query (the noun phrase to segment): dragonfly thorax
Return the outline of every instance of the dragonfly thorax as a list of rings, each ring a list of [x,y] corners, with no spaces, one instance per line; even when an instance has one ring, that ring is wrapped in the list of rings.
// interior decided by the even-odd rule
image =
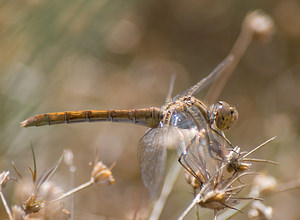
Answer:
[[[178,116],[180,117],[175,121],[179,122],[182,120],[186,120],[184,119],[191,117],[188,115],[192,115],[192,117],[196,116],[195,113],[197,113],[201,114],[207,123],[210,123],[210,120],[207,108],[201,101],[192,96],[185,96],[183,97],[178,99],[172,102],[168,103],[163,108],[163,120],[161,120],[165,123],[167,121],[171,121]],[[177,126],[171,122],[171,124]]]

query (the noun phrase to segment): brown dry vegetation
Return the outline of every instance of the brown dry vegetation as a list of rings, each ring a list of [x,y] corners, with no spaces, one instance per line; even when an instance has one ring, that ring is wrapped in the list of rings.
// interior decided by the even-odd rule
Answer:
[[[168,89],[171,74],[176,72],[174,94],[181,92],[208,74],[227,54],[238,36],[243,18],[250,10],[261,8],[274,19],[277,29],[272,41],[266,44],[252,43],[222,92],[220,99],[237,106],[240,115],[238,123],[226,134],[234,145],[238,145],[244,150],[250,150],[272,136],[279,137],[266,148],[255,153],[255,157],[270,159],[279,162],[279,166],[259,165],[259,169],[272,174],[280,182],[299,179],[300,84],[300,4],[297,0],[255,1],[210,1],[206,0],[168,1],[126,1],[84,0],[62,1],[29,0],[20,2],[10,1],[0,3],[0,170],[10,170],[15,177],[10,161],[14,161],[23,175],[29,174],[28,167],[32,165],[31,142],[35,149],[39,174],[52,166],[66,148],[72,149],[76,168],[75,185],[79,185],[88,179],[92,168],[87,163],[95,160],[95,152],[98,147],[100,160],[107,164],[117,163],[112,172],[117,182],[111,186],[95,186],[75,195],[75,219],[99,219],[100,215],[112,219],[132,219],[135,215],[144,219],[148,212],[149,196],[141,180],[136,153],[136,146],[146,129],[137,125],[102,123],[87,123],[27,128],[19,128],[19,122],[33,115],[48,112],[72,110],[137,108],[163,105]],[[300,190],[271,195],[265,202],[274,208],[274,219],[299,219]],[[182,173],[162,214],[162,219],[175,219],[191,201],[193,197]],[[51,179],[65,190],[71,189],[71,178],[67,167],[62,164]],[[10,204],[18,203],[13,181],[3,190]],[[200,214],[204,219],[211,218],[213,212],[201,209]],[[0,220],[7,217],[2,205],[0,205]],[[245,219],[247,214],[245,209],[245,214],[239,214],[232,219]],[[205,101],[206,90],[197,96]],[[187,218],[196,219],[193,210]],[[70,200],[66,199],[66,206]]]

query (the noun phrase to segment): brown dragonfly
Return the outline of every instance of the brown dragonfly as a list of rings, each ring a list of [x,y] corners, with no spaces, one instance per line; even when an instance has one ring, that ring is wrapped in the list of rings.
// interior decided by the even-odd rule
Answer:
[[[98,121],[127,122],[142,125],[148,127],[149,129],[139,142],[137,151],[138,159],[141,169],[142,180],[153,198],[157,198],[160,193],[166,170],[167,148],[177,148],[180,163],[197,179],[197,174],[193,175],[193,170],[197,170],[201,165],[199,160],[195,160],[194,153],[188,153],[190,149],[207,149],[209,155],[216,160],[223,160],[228,153],[229,149],[232,149],[231,145],[224,136],[222,131],[231,127],[238,118],[238,113],[236,109],[225,102],[219,102],[216,104],[208,107],[201,101],[193,96],[195,94],[205,87],[214,80],[231,64],[233,57],[228,56],[206,77],[190,88],[171,99],[172,85],[171,87],[165,105],[160,108],[152,107],[140,109],[122,110],[99,110],[71,111],[41,114],[30,118],[20,123],[20,127],[39,126],[66,123],[89,122]]]

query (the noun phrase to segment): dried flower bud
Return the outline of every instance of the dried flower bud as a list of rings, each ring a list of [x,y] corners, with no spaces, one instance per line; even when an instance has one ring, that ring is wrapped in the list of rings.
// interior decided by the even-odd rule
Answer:
[[[32,194],[23,204],[23,208],[26,214],[34,213],[39,212],[43,207],[44,209],[45,203],[45,201],[44,200],[36,201],[37,196],[34,194]]]
[[[201,185],[202,186],[201,182],[200,182],[190,173],[186,170],[184,170],[185,178],[188,184],[192,186],[195,189],[200,189]],[[201,176],[201,174],[202,173],[198,172],[197,176]]]
[[[227,171],[230,172],[234,171],[237,172],[241,172],[245,171],[249,169],[251,165],[250,163],[243,162],[244,157],[240,153],[240,147],[236,146],[233,150],[231,150],[229,154],[227,156],[228,165],[227,166]]]
[[[111,169],[106,167],[102,162],[97,162],[94,166],[91,176],[93,182],[98,183],[114,184],[115,182],[115,180],[112,174]]]
[[[224,192],[226,191],[212,190],[214,191],[209,191],[203,195],[203,196],[201,199],[198,204],[202,207],[212,209],[218,211],[233,205],[237,204],[237,200],[231,199],[230,198],[230,194],[226,193]]]
[[[259,10],[255,10],[249,14],[245,20],[245,21],[249,28],[251,28],[253,32],[253,38],[262,41],[268,41],[273,35],[275,31],[275,26],[273,21],[271,17],[264,13],[263,11]]]
[[[248,217],[251,219],[262,220],[271,220],[272,218],[273,211],[272,207],[264,205],[261,201],[253,201],[251,206],[252,206],[248,213]]]
[[[266,174],[262,174],[257,176],[256,176],[253,181],[253,185],[254,183],[252,190],[254,190],[260,194],[267,194],[275,191],[278,185],[276,180],[274,177],[265,175]]]
[[[73,164],[73,158],[74,158],[72,150],[68,149],[65,149],[63,153],[64,161],[68,166],[72,166]]]
[[[64,214],[68,219],[69,217],[70,219],[71,215],[70,211],[66,209],[62,209],[62,214]]]

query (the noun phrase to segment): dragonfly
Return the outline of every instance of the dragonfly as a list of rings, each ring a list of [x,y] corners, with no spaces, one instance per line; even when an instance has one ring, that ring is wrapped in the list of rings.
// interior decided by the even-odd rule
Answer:
[[[169,93],[165,103],[161,108],[152,107],[137,109],[115,110],[95,110],[73,111],[60,112],[40,114],[30,118],[20,123],[21,127],[39,126],[66,123],[91,122],[101,121],[122,122],[128,122],[148,127],[148,129],[143,137],[139,140],[137,151],[137,155],[141,170],[142,179],[152,198],[157,198],[161,190],[166,171],[167,151],[168,148],[177,149],[178,155],[178,160],[183,167],[197,177],[196,173],[194,174],[193,167],[199,167],[200,161],[193,158],[193,154],[188,154],[189,149],[206,148],[210,156],[217,160],[223,160],[227,154],[231,145],[224,135],[223,131],[229,129],[239,117],[236,108],[221,100],[216,104],[208,107],[200,100],[194,97],[194,95],[218,78],[222,73],[233,61],[233,56],[229,55],[207,76],[194,85],[183,92],[171,98],[171,96],[174,80],[170,87]]]

